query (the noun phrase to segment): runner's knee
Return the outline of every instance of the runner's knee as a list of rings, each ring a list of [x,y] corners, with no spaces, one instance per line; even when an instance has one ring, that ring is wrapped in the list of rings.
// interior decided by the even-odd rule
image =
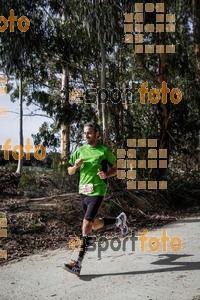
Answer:
[[[88,220],[84,219],[83,222],[83,231],[87,231],[92,229],[92,222]]]
[[[97,230],[103,227],[103,220],[99,218],[95,218],[92,224],[92,228],[93,230]]]

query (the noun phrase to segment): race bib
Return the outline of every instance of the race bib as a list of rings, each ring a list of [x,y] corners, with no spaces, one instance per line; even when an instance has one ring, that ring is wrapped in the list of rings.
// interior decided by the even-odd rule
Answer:
[[[93,184],[86,184],[84,185],[80,185],[79,190],[81,194],[89,194],[93,192],[94,191],[94,187]]]

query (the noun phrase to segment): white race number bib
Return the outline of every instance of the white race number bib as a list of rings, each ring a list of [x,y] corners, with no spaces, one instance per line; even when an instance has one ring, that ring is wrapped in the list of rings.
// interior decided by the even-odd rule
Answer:
[[[93,192],[94,191],[94,187],[93,184],[83,184],[85,185],[80,185],[79,190],[80,193],[83,194],[89,194]]]

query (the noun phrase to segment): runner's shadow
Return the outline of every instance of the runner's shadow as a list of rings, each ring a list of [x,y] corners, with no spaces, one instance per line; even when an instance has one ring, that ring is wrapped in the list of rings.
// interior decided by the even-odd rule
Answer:
[[[176,260],[180,258],[185,257],[193,256],[194,255],[190,255],[184,254],[186,255],[168,254],[161,254],[163,255],[158,255],[158,260],[150,264],[157,265],[162,265],[166,266],[168,265],[172,267],[166,268],[166,267],[161,269],[157,268],[157,269],[148,270],[132,271],[128,272],[112,273],[96,274],[84,275],[80,275],[80,280],[86,281],[90,281],[93,279],[105,276],[111,276],[132,275],[139,275],[155,273],[159,273],[179,271],[183,271],[200,270],[200,261],[192,262],[186,261],[188,262],[177,262]],[[163,256],[167,258],[163,259],[162,258]]]

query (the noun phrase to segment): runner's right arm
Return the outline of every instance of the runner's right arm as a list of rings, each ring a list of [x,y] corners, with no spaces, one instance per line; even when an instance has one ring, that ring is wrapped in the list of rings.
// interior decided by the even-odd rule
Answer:
[[[82,165],[83,161],[83,160],[84,159],[80,158],[75,161],[75,165],[73,166],[69,166],[68,169],[68,174],[70,175],[74,175],[75,174],[77,169]]]

